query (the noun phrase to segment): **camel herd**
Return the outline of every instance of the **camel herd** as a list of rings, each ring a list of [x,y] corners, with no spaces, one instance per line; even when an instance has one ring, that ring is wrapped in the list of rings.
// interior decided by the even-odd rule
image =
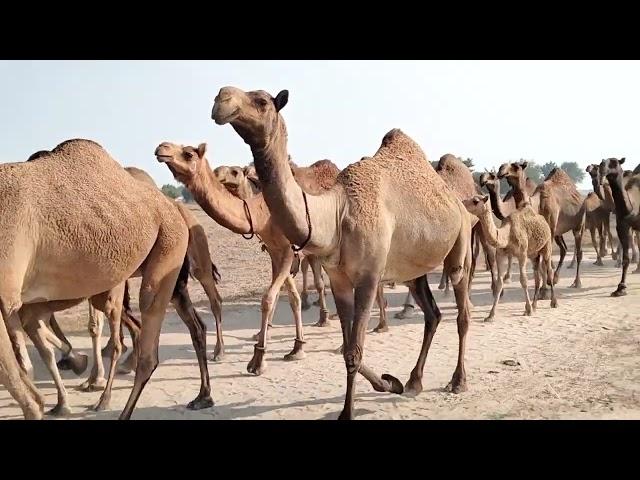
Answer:
[[[311,266],[319,307],[318,327],[326,326],[331,315],[326,304],[324,273],[328,276],[343,334],[341,349],[347,372],[345,403],[339,419],[353,419],[356,374],[361,373],[378,392],[420,393],[426,358],[441,317],[426,275],[442,265],[441,289],[454,288],[459,339],[458,360],[447,389],[455,393],[466,391],[465,348],[471,312],[470,289],[481,249],[491,277],[493,304],[486,321],[494,320],[505,282],[510,280],[512,259],[517,260],[527,316],[549,295],[551,309],[559,307],[554,289],[567,251],[563,235],[572,231],[575,243],[573,288],[581,288],[582,236],[589,229],[599,266],[609,250],[622,269],[620,283],[611,296],[625,296],[627,271],[631,260],[638,262],[636,244],[640,238],[640,167],[624,171],[625,159],[609,158],[587,168],[594,190],[584,198],[564,171],[556,168],[537,186],[525,175],[526,163],[505,163],[496,171],[483,173],[476,183],[469,169],[453,155],[444,155],[434,169],[418,144],[399,129],[388,131],[376,153],[340,170],[329,160],[321,160],[307,167],[297,167],[288,155],[286,125],[280,112],[289,101],[286,89],[274,97],[266,92],[223,87],[215,98],[211,117],[217,125],[229,124],[251,149],[253,163],[248,167],[221,166],[212,171],[206,157],[207,145],[185,146],[163,141],[154,154],[189,191],[205,212],[220,225],[247,238],[257,237],[271,258],[272,280],[261,301],[262,318],[248,372],[259,375],[267,370],[266,352],[276,304],[282,288],[286,288],[296,327],[293,349],[283,358],[293,361],[305,358],[302,310],[309,309],[307,271]],[[81,389],[103,391],[95,410],[108,409],[115,374],[135,371],[134,385],[120,418],[129,419],[140,395],[158,364],[159,333],[169,302],[189,329],[201,373],[201,390],[187,408],[200,409],[213,406],[207,360],[217,361],[224,357],[221,298],[215,285],[219,280],[203,227],[184,206],[167,198],[143,170],[122,167],[104,148],[90,140],[74,139],[31,155],[27,161],[0,165],[0,312],[0,381],[20,406],[26,419],[41,419],[45,400],[32,381],[32,369],[23,332],[30,338],[54,380],[59,397],[50,415],[70,414],[60,370],[69,368],[79,375],[88,367],[88,357],[75,351],[56,321],[55,313],[88,300],[94,365]],[[383,285],[404,282],[410,290],[399,318],[408,315],[416,302],[424,314],[424,332],[419,357],[406,385],[390,374],[380,375],[363,363],[364,341],[373,303],[377,302],[381,313],[376,332],[388,331]],[[189,299],[188,276],[197,279],[207,294],[216,325],[216,347],[207,359],[205,325]],[[131,311],[129,290],[131,277],[141,277],[138,320]],[[109,343],[101,350],[102,316],[95,311],[104,312],[110,327]],[[133,346],[127,358],[118,363],[125,350],[123,326],[129,330]],[[527,282],[527,262],[532,262],[535,284],[531,300]],[[302,296],[293,278],[298,269],[303,271]],[[555,268],[551,258],[554,241],[561,251]],[[611,233],[610,216],[615,215],[618,246]],[[506,179],[511,190],[502,198],[500,179]],[[110,357],[107,378],[101,357]],[[62,353],[57,363],[54,348]]]

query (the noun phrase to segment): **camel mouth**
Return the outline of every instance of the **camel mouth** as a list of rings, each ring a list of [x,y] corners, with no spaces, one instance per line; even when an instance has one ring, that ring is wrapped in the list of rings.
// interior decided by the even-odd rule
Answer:
[[[219,110],[214,107],[212,114],[212,118],[217,125],[222,125],[228,123],[232,121],[236,118],[238,113],[239,113],[240,109],[239,107],[236,108],[231,112],[223,116],[219,111]]]
[[[156,157],[158,162],[162,163],[166,163],[172,159],[172,156],[170,155],[163,155],[157,154]]]

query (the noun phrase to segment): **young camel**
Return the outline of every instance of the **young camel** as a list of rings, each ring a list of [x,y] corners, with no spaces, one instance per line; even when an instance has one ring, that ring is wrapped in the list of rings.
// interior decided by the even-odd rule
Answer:
[[[185,254],[188,240],[187,229],[178,212],[159,191],[135,180],[95,142],[77,139],[63,142],[37,161],[0,165],[0,238],[0,309],[2,316],[0,334],[0,379],[20,405],[26,418],[42,418],[43,402],[36,389],[19,367],[10,347],[4,324],[20,325],[19,311],[29,326],[49,319],[52,309],[63,303],[72,304],[116,289],[137,271],[141,274],[140,306],[143,326],[140,338],[140,354],[133,389],[120,418],[129,418],[141,392],[156,366],[160,327]],[[113,313],[109,318],[114,332],[119,332],[120,315],[116,295],[110,295]],[[121,234],[136,225],[136,242],[128,235]],[[114,359],[120,356],[121,345],[116,334]]]
[[[627,181],[626,185],[623,185],[623,171],[622,166],[625,161],[624,157],[619,160],[615,158],[602,159],[599,167],[600,186],[604,184],[604,177],[608,181],[615,204],[616,222],[616,229],[622,252],[622,275],[621,280],[617,288],[610,296],[617,297],[626,295],[626,277],[629,264],[629,247],[632,240],[631,230],[640,231],[640,174],[632,175]]]
[[[382,282],[410,282],[410,290],[425,313],[425,328],[421,352],[404,390],[417,393],[422,390],[422,377],[427,354],[441,315],[426,281],[426,274],[443,263],[453,285],[458,309],[459,352],[457,365],[448,388],[455,393],[467,390],[464,360],[465,345],[469,322],[468,286],[471,252],[470,238],[471,234],[470,217],[461,203],[437,174],[418,145],[398,128],[387,132],[375,156],[362,159],[342,171],[334,188],[320,195],[308,195],[300,188],[287,164],[287,135],[284,121],[279,112],[288,102],[288,91],[282,91],[275,98],[264,91],[245,92],[235,87],[223,87],[216,97],[211,116],[217,125],[230,124],[250,148],[263,189],[264,199],[275,220],[291,243],[320,258],[329,277],[343,333],[344,357],[347,374],[347,385],[344,408],[339,419],[353,418],[355,377],[358,372],[367,378],[375,390],[402,394],[404,386],[392,375],[379,376],[363,363],[365,333],[378,286]]]
[[[520,282],[525,294],[525,315],[531,315],[536,308],[541,283],[540,258],[542,258],[542,266],[547,272],[546,278],[551,290],[551,308],[557,308],[557,302],[553,288],[551,260],[552,248],[550,228],[543,217],[535,212],[531,206],[527,205],[511,213],[504,221],[500,228],[496,228],[493,218],[488,196],[476,196],[463,202],[468,211],[478,217],[488,241],[497,250],[498,282],[497,290],[494,294],[494,300],[491,311],[485,321],[490,321],[494,319],[496,308],[502,293],[503,279],[500,269],[504,259],[509,253],[517,258],[520,270]],[[534,269],[535,285],[533,304],[531,304],[528,290],[526,269],[527,259],[532,260]]]
[[[503,163],[498,172],[498,178],[506,178],[513,190],[513,194],[516,206],[519,210],[529,202],[536,213],[540,213],[546,220],[550,227],[552,236],[560,249],[560,258],[555,270],[553,280],[554,285],[558,283],[559,272],[568,248],[561,235],[571,230],[575,240],[575,255],[577,260],[576,275],[573,283],[569,288],[581,288],[580,271],[580,266],[582,258],[582,238],[584,231],[586,206],[583,198],[579,193],[568,175],[561,168],[554,168],[547,176],[542,184],[538,185],[532,197],[526,193],[524,171],[527,166],[527,162],[517,163]],[[546,298],[546,288],[543,284],[540,294],[542,299]],[[534,208],[537,203],[539,205],[538,209]]]

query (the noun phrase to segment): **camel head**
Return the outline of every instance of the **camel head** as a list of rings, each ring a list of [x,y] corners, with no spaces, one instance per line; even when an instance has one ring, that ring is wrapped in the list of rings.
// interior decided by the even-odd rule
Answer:
[[[521,162],[505,163],[500,166],[497,176],[500,179],[505,178],[512,188],[519,187],[522,191],[526,191],[526,178],[525,173],[528,163],[526,162]]]
[[[499,192],[500,180],[494,170],[488,171],[488,170],[483,173],[479,176],[478,182],[480,187],[486,187],[490,191],[495,192]]]
[[[491,213],[491,207],[488,201],[489,197],[486,195],[476,195],[470,198],[466,199],[465,198],[462,202],[468,212],[475,216],[480,217],[487,213]]]
[[[599,166],[599,184],[603,186],[605,178],[607,179],[609,183],[617,182],[617,181],[621,182],[624,175],[624,171],[622,166],[625,161],[625,157],[619,159],[611,157],[613,158],[603,159]]]
[[[236,87],[222,87],[215,99],[212,111],[212,118],[218,126],[230,123],[236,132],[248,143],[252,145],[261,145],[268,141],[276,130],[284,125],[279,118],[279,112],[288,103],[288,90],[282,90],[275,98],[263,90],[252,91],[246,92]]]
[[[168,142],[163,142],[156,148],[155,153],[158,162],[165,163],[174,176],[174,178],[182,183],[187,183],[196,176],[205,161],[205,155],[207,146],[206,143],[201,143],[198,147],[179,145]]]
[[[586,172],[590,175],[593,189],[595,193],[600,200],[604,201],[601,185],[601,180],[600,169],[598,164],[591,164],[586,167]]]
[[[221,166],[214,169],[214,175],[227,189],[231,193],[235,196],[245,200],[259,191],[259,183],[254,167]]]

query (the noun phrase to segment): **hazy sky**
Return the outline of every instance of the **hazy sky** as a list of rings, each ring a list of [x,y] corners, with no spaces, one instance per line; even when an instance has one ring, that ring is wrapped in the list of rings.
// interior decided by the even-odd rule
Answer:
[[[213,100],[221,86],[233,85],[247,90],[264,89],[275,95],[284,88],[290,91],[289,103],[282,112],[289,131],[289,150],[296,163],[303,165],[328,157],[341,168],[375,152],[387,130],[399,127],[415,139],[433,161],[447,152],[474,159],[476,170],[521,158],[534,159],[537,163],[575,161],[583,167],[606,156],[626,156],[634,166],[640,160],[640,62],[636,61],[1,61],[0,66],[1,143],[0,162],[24,160],[36,150],[49,149],[68,138],[90,138],[100,143],[122,164],[144,168],[161,184],[174,182],[166,166],[157,163],[152,153],[162,140],[195,145],[207,141],[210,165],[245,165],[251,161],[249,149],[229,126],[216,126],[210,117]]]

